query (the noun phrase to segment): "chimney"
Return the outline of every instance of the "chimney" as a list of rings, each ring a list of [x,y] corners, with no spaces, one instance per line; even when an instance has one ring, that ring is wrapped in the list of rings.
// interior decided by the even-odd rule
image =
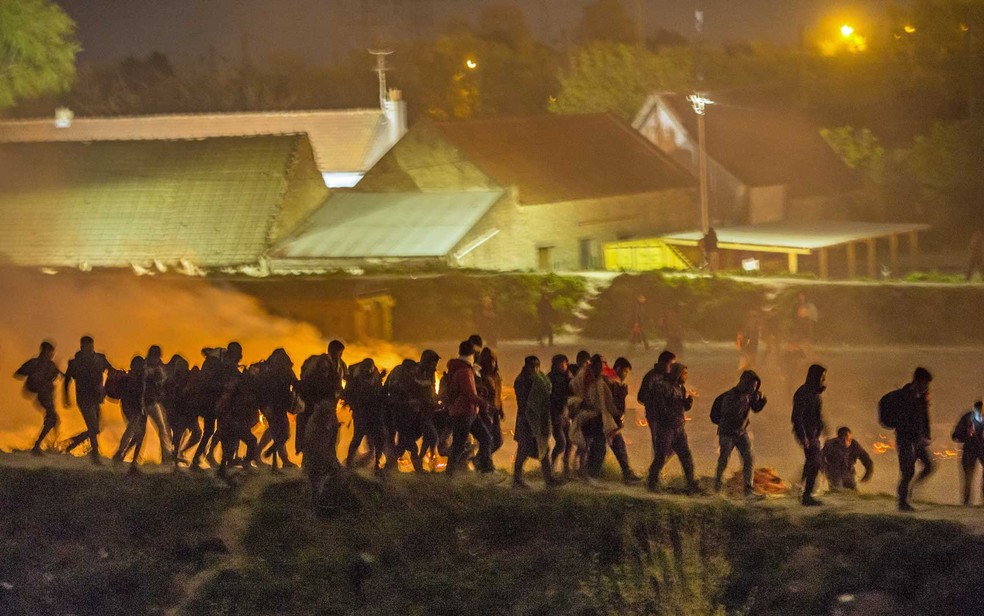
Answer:
[[[406,103],[402,99],[402,91],[398,89],[389,89],[387,95],[383,110],[387,121],[387,126],[389,141],[391,146],[396,144],[407,132],[407,120]]]

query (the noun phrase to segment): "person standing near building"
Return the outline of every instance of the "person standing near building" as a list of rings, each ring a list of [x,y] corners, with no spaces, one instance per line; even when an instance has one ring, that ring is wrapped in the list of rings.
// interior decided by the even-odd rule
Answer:
[[[635,348],[640,342],[648,352],[649,346],[645,333],[646,319],[646,304],[647,300],[644,294],[639,294],[636,299],[633,323],[631,329],[629,342],[631,347]]]
[[[658,397],[652,416],[652,424],[654,456],[648,475],[647,487],[652,493],[661,491],[660,475],[666,462],[672,454],[676,453],[680,461],[689,493],[694,494],[699,491],[695,478],[694,463],[685,429],[686,421],[686,412],[692,408],[693,398],[685,388],[688,375],[687,367],[679,363],[672,363],[669,367],[669,373],[655,384],[656,389],[654,396]]]
[[[548,346],[552,347],[554,342],[554,330],[555,310],[552,304],[552,299],[551,294],[544,290],[541,294],[536,307],[539,327],[537,336],[540,346],[543,346],[545,339]]]
[[[86,425],[86,430],[70,439],[66,447],[66,453],[70,452],[87,439],[90,444],[90,454],[93,464],[101,464],[97,438],[100,431],[100,409],[104,396],[104,374],[113,368],[103,354],[95,352],[93,337],[83,336],[80,341],[80,349],[68,363],[63,383],[64,404],[66,408],[72,407],[69,390],[71,381],[75,381],[76,402]]]
[[[966,274],[966,281],[971,281],[975,272],[979,273],[984,272],[984,233],[977,229],[972,235],[969,244],[968,266]]]
[[[60,419],[55,409],[54,398],[55,380],[62,374],[53,360],[55,348],[51,342],[43,341],[40,345],[38,356],[27,361],[15,372],[14,377],[25,379],[24,390],[35,397],[35,402],[45,412],[41,431],[32,448],[31,453],[36,456],[43,455],[41,445],[49,433],[58,426]]]
[[[919,483],[926,479],[935,469],[928,449],[931,439],[929,409],[931,374],[926,368],[918,367],[914,372],[912,381],[900,389],[888,393],[879,400],[879,420],[884,427],[895,429],[900,475],[897,493],[897,503],[899,512],[911,512],[915,510],[910,503],[911,490],[913,481]],[[917,477],[915,470],[917,461],[921,462],[922,468]]]
[[[982,401],[977,401],[971,409],[961,417],[954,429],[952,435],[954,441],[962,444],[962,472],[963,504],[968,507],[971,503],[971,486],[976,468],[980,464],[984,469],[984,415],[982,415]],[[982,484],[982,495],[984,495],[984,484]]]
[[[793,431],[798,443],[804,449],[805,461],[803,475],[804,481],[802,499],[802,504],[806,506],[819,506],[821,502],[812,496],[818,474],[822,465],[822,454],[820,441],[824,428],[822,413],[822,394],[826,388],[826,370],[822,365],[814,364],[809,367],[805,383],[797,389],[793,397],[793,407],[791,418]]]
[[[739,382],[735,387],[720,395],[713,403],[710,416],[712,423],[718,425],[718,435],[720,452],[715,477],[714,489],[718,493],[722,486],[722,478],[733,450],[737,449],[742,460],[743,468],[743,489],[746,497],[754,496],[753,480],[753,461],[750,436],[748,432],[750,412],[760,413],[767,403],[767,398],[760,392],[761,378],[753,371],[746,371],[741,374]]]

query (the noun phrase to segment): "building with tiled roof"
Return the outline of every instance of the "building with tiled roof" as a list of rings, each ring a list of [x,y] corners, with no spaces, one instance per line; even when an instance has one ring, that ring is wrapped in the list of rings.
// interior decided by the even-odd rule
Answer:
[[[481,240],[458,264],[483,269],[514,269],[571,270],[600,268],[602,242],[693,228],[697,218],[693,176],[629,126],[609,113],[505,118],[455,122],[419,123],[367,173],[357,188],[361,191],[380,193],[440,193],[502,190],[507,193],[478,221],[464,241]]]
[[[281,240],[329,197],[306,135],[162,141],[115,141],[0,144],[0,263],[39,267],[169,269],[187,271],[258,266],[269,247]]]
[[[843,215],[843,206],[851,194],[862,188],[862,179],[846,165],[820,134],[820,127],[803,114],[791,109],[752,109],[718,101],[706,107],[705,126],[711,218],[715,223],[766,223],[790,218],[821,219],[835,218]],[[685,96],[669,93],[650,95],[632,124],[641,134],[697,177],[699,145],[697,115]]]
[[[394,95],[395,100],[386,100],[382,109],[322,110],[183,114],[107,117],[72,117],[62,109],[57,117],[50,119],[12,119],[0,121],[0,143],[129,141],[138,140],[177,140],[268,135],[308,134],[316,162],[329,187],[350,187],[406,133],[405,103]]]

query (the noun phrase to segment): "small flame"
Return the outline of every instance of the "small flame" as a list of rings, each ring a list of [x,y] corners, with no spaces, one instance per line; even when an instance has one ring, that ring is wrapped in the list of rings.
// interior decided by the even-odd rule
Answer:
[[[873,448],[877,454],[883,454],[890,450],[895,449],[895,447],[893,443],[881,441],[877,441],[873,443]]]

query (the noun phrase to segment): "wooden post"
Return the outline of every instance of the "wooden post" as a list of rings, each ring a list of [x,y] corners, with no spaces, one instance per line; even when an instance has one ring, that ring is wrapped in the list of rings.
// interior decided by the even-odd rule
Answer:
[[[876,241],[875,239],[869,239],[867,242],[867,276],[872,279],[877,279],[877,264]]]
[[[918,235],[918,231],[909,231],[909,240],[910,260],[909,269],[913,271],[918,269],[919,254]]]
[[[827,248],[819,248],[819,277],[825,280],[829,278],[829,254]]]
[[[856,245],[853,241],[846,244],[847,257],[848,279],[854,279],[857,277],[857,262]]]
[[[798,274],[798,253],[789,252],[788,255],[788,272],[791,274]]]
[[[899,264],[898,253],[899,243],[898,236],[893,234],[889,238],[890,264],[893,276],[898,277],[900,273],[899,270]]]

